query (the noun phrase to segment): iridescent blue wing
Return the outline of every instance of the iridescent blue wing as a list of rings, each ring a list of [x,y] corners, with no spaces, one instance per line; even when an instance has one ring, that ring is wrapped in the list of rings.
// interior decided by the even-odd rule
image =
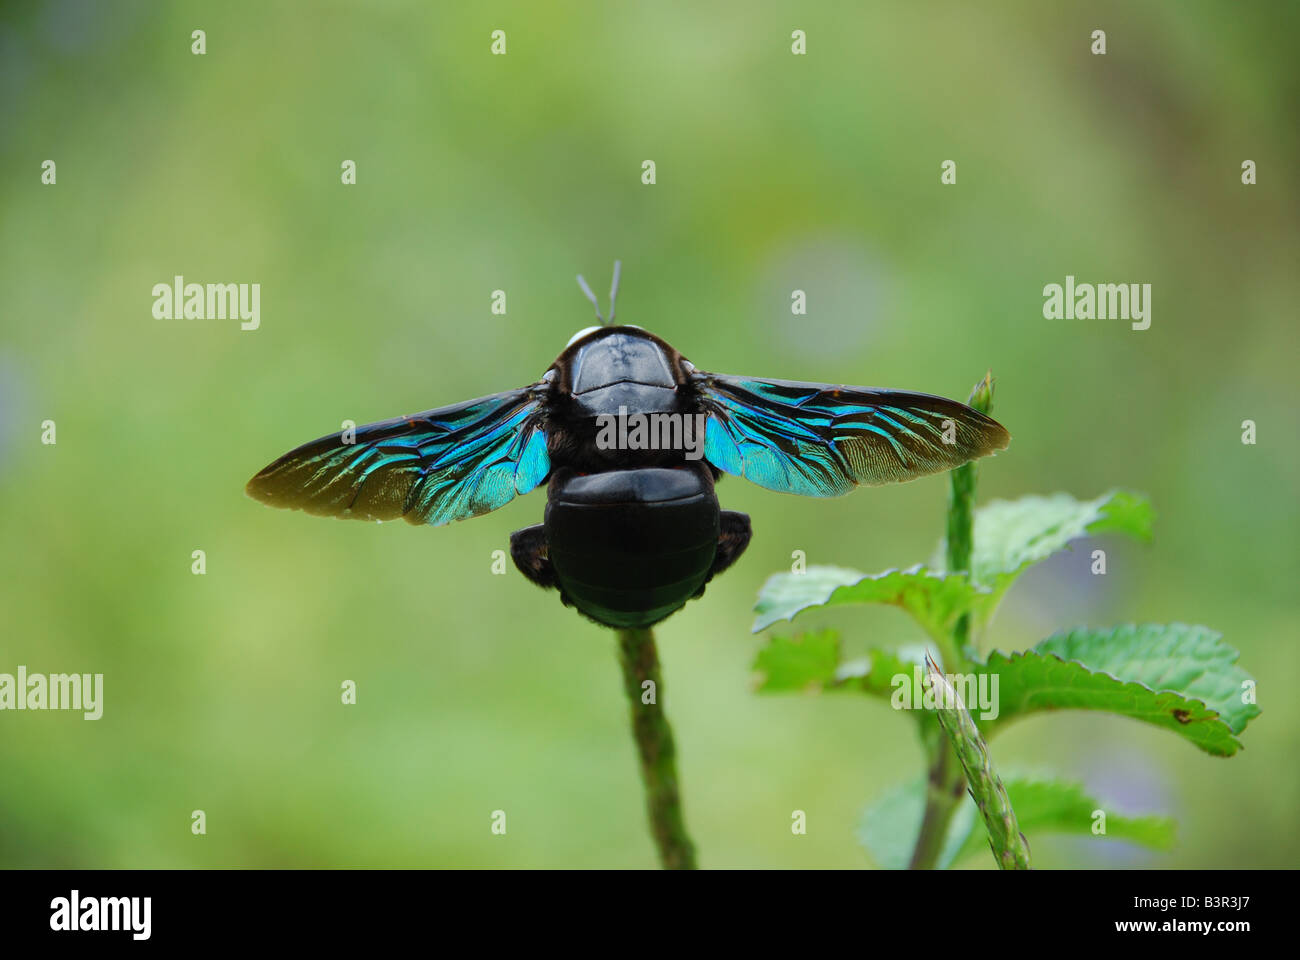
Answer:
[[[345,433],[327,436],[297,448],[269,465],[249,481],[245,490],[252,497],[272,506],[302,510],[317,515],[380,521],[402,517],[414,524],[440,525],[490,512],[544,482],[550,469],[542,411],[547,384],[538,384],[451,406],[358,427],[351,443],[344,442]]]
[[[750,378],[699,372],[693,378],[707,416],[704,457],[717,468],[773,490],[817,497],[842,495],[858,484],[874,485],[904,481],[951,468],[1006,447],[1010,436],[1000,424],[960,402],[924,394],[859,387]]]

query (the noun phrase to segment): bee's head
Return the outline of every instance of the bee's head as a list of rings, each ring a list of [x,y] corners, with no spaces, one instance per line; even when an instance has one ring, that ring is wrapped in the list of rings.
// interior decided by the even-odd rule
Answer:
[[[566,344],[566,349],[578,341],[593,333],[600,331],[603,327],[599,326],[589,326],[579,330],[570,338]]]

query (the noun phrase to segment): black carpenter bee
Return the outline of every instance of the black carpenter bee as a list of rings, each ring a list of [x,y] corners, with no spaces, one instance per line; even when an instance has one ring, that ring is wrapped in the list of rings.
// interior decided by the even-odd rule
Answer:
[[[722,472],[741,476],[770,490],[816,497],[840,496],[857,486],[905,481],[951,468],[1006,447],[1010,436],[998,422],[957,401],[919,393],[715,374],[698,370],[667,342],[635,325],[612,325],[618,277],[616,262],[609,324],[582,329],[535,384],[450,406],[359,427],[351,437],[339,432],[296,448],[263,469],[247,483],[247,494],[267,504],[326,516],[381,521],[402,517],[411,523],[435,526],[484,514],[547,482],[548,499],[543,522],[511,534],[511,557],[525,577],[543,587],[559,589],[561,600],[601,624],[617,628],[650,627],[702,594],[710,579],[736,562],[752,536],[749,516],[720,508],[714,487]],[[579,283],[601,317],[597,300],[580,276]]]

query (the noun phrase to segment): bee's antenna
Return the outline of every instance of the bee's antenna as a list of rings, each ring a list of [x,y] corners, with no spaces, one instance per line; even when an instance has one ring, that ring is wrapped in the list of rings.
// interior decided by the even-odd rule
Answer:
[[[617,260],[614,263],[612,284],[610,294],[610,308],[609,323],[613,324],[615,317],[615,305],[621,270],[621,261]]]
[[[585,295],[592,303],[595,309],[597,319],[604,325],[606,321],[601,315],[598,301],[596,297],[581,274],[577,275],[578,284]]]

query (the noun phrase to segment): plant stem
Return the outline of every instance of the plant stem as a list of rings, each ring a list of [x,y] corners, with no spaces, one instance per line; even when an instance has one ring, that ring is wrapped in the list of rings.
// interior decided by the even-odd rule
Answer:
[[[653,632],[649,629],[618,629],[619,657],[630,708],[633,733],[638,750],[650,826],[664,869],[696,869],[695,850],[685,825],[679,792],[674,740],[662,703],[664,690]]]
[[[975,491],[978,476],[976,463],[971,461],[951,471],[949,505],[947,519],[947,569],[952,572],[970,571],[973,548],[973,519]],[[972,389],[967,405],[986,415],[992,410],[993,380],[990,372]],[[953,640],[959,655],[970,660],[975,653],[970,644],[970,617],[968,613],[959,618],[954,629]],[[944,669],[954,669],[946,663]]]
[[[965,780],[961,765],[948,738],[927,717],[922,716],[922,736],[928,763],[926,798],[920,830],[909,866],[913,869],[932,869],[938,866],[950,823],[964,792]],[[950,492],[946,529],[947,567],[949,571],[970,571],[973,548],[973,517],[977,470],[975,463],[971,462],[950,471]],[[939,644],[946,671],[961,671],[976,655],[970,644],[970,617],[963,613],[954,626],[952,644]],[[992,409],[993,379],[989,371],[975,386],[967,403],[985,415]]]
[[[927,755],[931,758],[926,787],[926,799],[921,827],[908,869],[933,869],[937,867],[947,837],[949,824],[965,791],[960,764],[947,738],[941,735],[943,731],[928,723],[922,736],[928,736],[932,742],[927,744]]]

